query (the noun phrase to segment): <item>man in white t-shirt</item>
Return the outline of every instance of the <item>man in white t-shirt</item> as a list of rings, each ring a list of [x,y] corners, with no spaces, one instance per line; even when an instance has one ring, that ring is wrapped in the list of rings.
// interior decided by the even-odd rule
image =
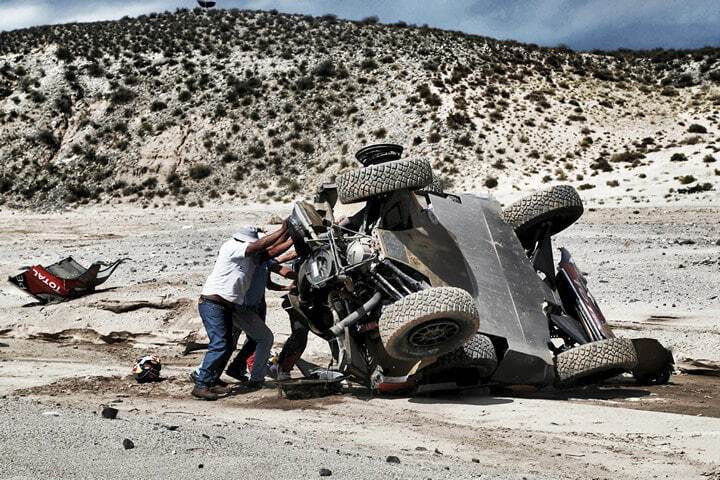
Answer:
[[[233,315],[237,315],[251,281],[255,268],[263,262],[282,254],[292,246],[292,241],[289,237],[287,223],[284,221],[280,229],[260,239],[258,228],[251,226],[244,226],[222,245],[214,267],[203,288],[198,305],[199,312],[209,339],[209,347],[195,378],[195,386],[191,393],[195,397],[206,400],[216,400],[219,394],[227,393],[226,389],[219,383],[219,379],[234,349],[233,338]],[[260,345],[269,352],[273,341],[272,333],[260,319],[241,313],[243,331]]]

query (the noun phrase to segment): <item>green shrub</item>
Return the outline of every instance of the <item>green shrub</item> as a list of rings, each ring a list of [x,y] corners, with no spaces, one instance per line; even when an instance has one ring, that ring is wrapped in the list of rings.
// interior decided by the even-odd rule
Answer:
[[[291,142],[291,147],[296,150],[300,151],[307,154],[311,154],[314,153],[315,149],[312,143],[307,140],[302,140],[300,141],[296,140]]]
[[[211,175],[212,171],[211,167],[209,165],[202,163],[194,165],[187,171],[190,177],[195,180],[200,180],[205,178]]]
[[[639,163],[639,160],[645,158],[645,155],[639,152],[631,152],[628,151],[612,155],[610,161],[616,163],[622,162],[635,164]]]
[[[331,59],[325,59],[318,64],[313,70],[313,73],[317,76],[326,78],[331,77],[335,75],[336,71],[335,65]]]
[[[158,100],[156,100],[151,103],[150,109],[152,112],[156,112],[161,111],[167,108],[167,104],[165,102]]]
[[[686,185],[695,182],[697,179],[692,175],[685,175],[677,177],[676,178],[681,184]]]
[[[688,128],[688,132],[690,133],[694,133],[703,134],[707,133],[707,128],[699,124],[691,124]]]
[[[676,153],[671,156],[670,161],[675,162],[683,162],[688,160],[687,156],[683,153]]]
[[[116,89],[111,92],[109,97],[111,104],[115,105],[126,104],[132,101],[136,96],[134,92],[126,87],[122,86],[118,86]]]

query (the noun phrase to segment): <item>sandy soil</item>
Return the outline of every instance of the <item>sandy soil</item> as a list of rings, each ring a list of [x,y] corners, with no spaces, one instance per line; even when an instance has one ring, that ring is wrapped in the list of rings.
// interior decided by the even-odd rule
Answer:
[[[52,214],[0,211],[0,276],[12,275],[22,264],[49,263],[70,254],[82,263],[127,256],[135,260],[120,268],[102,292],[67,303],[40,307],[5,283],[0,289],[0,447],[4,459],[0,477],[60,477],[52,466],[57,450],[87,439],[63,457],[71,466],[61,472],[65,478],[126,475],[194,477],[201,462],[211,476],[225,477],[238,467],[262,468],[260,478],[317,476],[323,466],[342,478],[560,478],[720,478],[720,378],[680,375],[668,386],[640,387],[625,378],[598,387],[562,392],[474,390],[455,396],[404,398],[369,397],[363,389],[352,388],[342,395],[310,400],[279,400],[275,388],[249,394],[236,394],[213,404],[190,400],[187,373],[200,360],[200,354],[182,356],[182,341],[203,337],[194,301],[223,238],[241,223],[267,223],[272,214],[286,214],[287,206],[254,206],[169,210],[95,208]],[[569,248],[588,277],[591,288],[619,335],[656,337],[673,349],[676,357],[720,359],[720,304],[716,285],[720,274],[720,209],[692,207],[631,207],[590,209],[579,223],[558,237],[557,245]],[[127,374],[135,357],[152,350],[163,357],[165,381],[151,385],[136,385]],[[279,347],[290,332],[277,295],[269,295],[269,319]],[[109,303],[143,300],[174,305],[171,309],[146,308],[118,315],[102,308]],[[145,466],[120,446],[123,436],[134,435],[136,444],[154,446]],[[327,347],[314,338],[305,356],[318,363],[326,362]],[[119,422],[98,418],[100,404],[120,408]],[[57,432],[29,450],[32,432]],[[92,463],[88,458],[105,455],[106,464]],[[387,455],[398,455],[401,464],[386,463]],[[165,424],[179,425],[178,431],[166,432]]]

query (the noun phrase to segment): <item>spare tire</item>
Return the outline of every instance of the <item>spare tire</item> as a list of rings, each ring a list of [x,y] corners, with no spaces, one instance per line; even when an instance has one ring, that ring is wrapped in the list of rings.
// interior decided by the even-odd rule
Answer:
[[[422,159],[404,159],[372,165],[353,171],[340,174],[336,179],[338,197],[341,203],[347,204],[361,202],[373,196],[403,189],[409,189],[413,190],[425,187],[432,182],[432,170],[429,161]]]
[[[432,174],[432,181],[425,187],[419,190],[418,189],[418,193],[424,194],[425,193],[431,193],[440,195],[444,193],[443,181],[434,171]]]
[[[556,234],[568,227],[580,218],[584,210],[581,198],[573,186],[567,185],[558,185],[545,190],[536,192],[511,204],[502,211],[502,218],[513,227],[518,237],[525,248],[530,248],[535,236],[536,229],[545,223],[550,223],[550,235]]]
[[[456,368],[472,368],[478,370],[481,377],[488,377],[493,373],[497,366],[497,358],[494,346],[488,337],[479,333],[475,333],[464,345],[453,352],[449,353],[438,358],[437,362],[429,367],[432,371],[437,371]]]
[[[624,338],[611,338],[581,345],[561,353],[555,357],[556,387],[569,387],[582,385],[597,381],[601,381],[624,372],[632,371],[638,364],[637,354],[632,340]]]
[[[473,297],[467,291],[453,287],[437,287],[415,292],[383,308],[379,323],[380,335],[387,353],[394,358],[405,360],[418,360],[450,353],[461,347],[467,340],[477,332],[479,325],[479,314]]]

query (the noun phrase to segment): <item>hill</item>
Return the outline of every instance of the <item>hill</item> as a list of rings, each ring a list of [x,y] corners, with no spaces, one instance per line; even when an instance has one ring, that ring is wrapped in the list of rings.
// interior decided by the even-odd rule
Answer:
[[[133,202],[149,206],[194,205],[209,201],[284,201],[311,192],[311,187],[357,165],[351,154],[364,145],[381,142],[403,143],[407,156],[427,156],[448,185],[460,190],[488,189],[511,195],[547,183],[568,182],[583,190],[589,200],[600,204],[686,202],[705,204],[718,198],[719,163],[720,50],[584,53],[535,46],[403,24],[384,25],[371,18],[358,22],[265,12],[219,10],[208,12],[182,10],[115,21],[42,27],[0,33],[0,201],[7,206],[53,208],[66,204]]]

